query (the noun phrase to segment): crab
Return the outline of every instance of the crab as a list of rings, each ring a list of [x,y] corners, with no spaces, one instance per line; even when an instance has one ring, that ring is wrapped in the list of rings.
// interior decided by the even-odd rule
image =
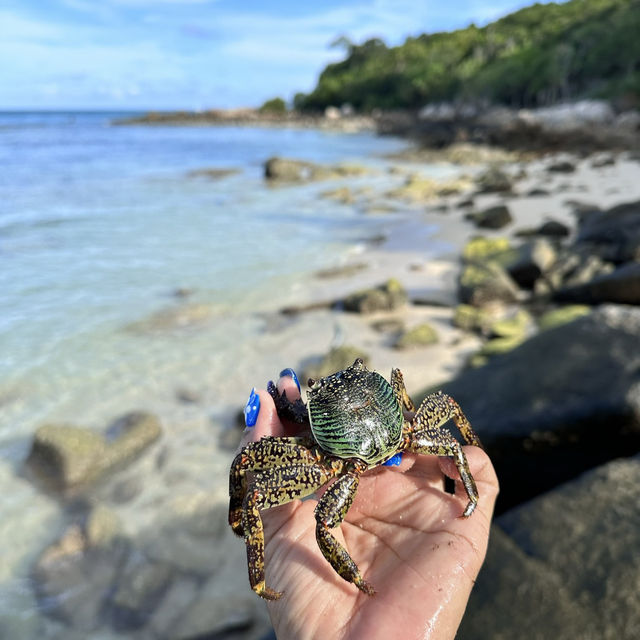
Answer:
[[[444,425],[452,419],[467,444],[481,446],[480,441],[456,401],[441,391],[427,396],[417,410],[406,390],[400,369],[392,369],[389,382],[377,372],[369,370],[359,358],[348,368],[321,379],[308,381],[307,405],[299,398],[293,403],[270,382],[267,389],[274,400],[278,416],[285,422],[295,422],[308,427],[311,432],[291,437],[265,437],[242,448],[231,464],[229,490],[229,523],[234,533],[245,538],[250,586],[258,595],[267,600],[278,600],[283,594],[265,585],[264,532],[260,511],[309,496],[328,484],[315,509],[317,543],[323,555],[339,575],[369,596],[376,591],[362,576],[355,562],[330,531],[342,523],[355,497],[361,475],[368,470],[390,461],[401,452],[453,457],[469,501],[460,516],[467,518],[472,514],[478,502],[478,493],[462,446]]]

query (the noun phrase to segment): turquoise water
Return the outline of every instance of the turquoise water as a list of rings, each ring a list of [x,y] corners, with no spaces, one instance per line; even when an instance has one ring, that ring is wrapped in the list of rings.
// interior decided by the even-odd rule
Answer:
[[[112,126],[115,114],[1,114],[0,119],[0,373],[0,403],[7,418],[0,421],[0,441],[32,427],[38,420],[70,414],[75,396],[104,390],[104,380],[118,370],[139,380],[146,367],[167,368],[167,345],[134,340],[121,330],[175,304],[171,293],[180,288],[194,292],[190,301],[237,314],[230,330],[238,330],[247,319],[236,320],[243,313],[270,307],[278,290],[280,300],[309,271],[336,261],[375,223],[354,210],[318,196],[332,185],[325,183],[299,187],[271,188],[262,177],[264,161],[274,154],[325,163],[357,161],[380,164],[380,155],[404,146],[400,141],[366,134],[342,135],[317,131],[230,127],[170,127]],[[234,168],[239,173],[217,180],[189,176],[190,171],[205,168]],[[223,320],[217,335],[223,341]]]

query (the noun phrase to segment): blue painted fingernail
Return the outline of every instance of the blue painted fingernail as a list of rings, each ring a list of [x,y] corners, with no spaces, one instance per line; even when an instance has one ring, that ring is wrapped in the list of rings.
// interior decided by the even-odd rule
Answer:
[[[300,392],[301,388],[299,381],[295,372],[290,368],[286,368],[279,373],[280,377],[291,377],[297,386],[298,389]]]
[[[260,398],[255,389],[253,388],[247,403],[244,410],[245,419],[245,423],[247,427],[254,427],[257,421],[258,416],[260,409]]]
[[[398,453],[397,453],[385,462],[384,461],[383,466],[397,466],[401,464],[403,454],[404,453],[400,452]]]

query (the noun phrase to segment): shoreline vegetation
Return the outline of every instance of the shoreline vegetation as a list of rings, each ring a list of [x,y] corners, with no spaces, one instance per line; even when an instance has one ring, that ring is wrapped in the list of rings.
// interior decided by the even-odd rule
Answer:
[[[576,0],[564,4],[535,5],[484,28],[413,38],[393,50],[379,43],[347,44],[347,59],[326,69],[314,94],[298,97],[294,112],[250,110],[154,113],[118,121],[117,125],[311,127],[346,132],[368,131],[405,136],[413,146],[389,160],[388,175],[401,176],[395,189],[362,188],[360,168],[318,165],[296,158],[264,158],[264,181],[282,190],[326,179],[332,185],[319,197],[397,222],[382,238],[371,238],[347,262],[313,273],[298,301],[263,315],[264,331],[256,337],[255,376],[293,366],[301,380],[330,373],[361,357],[386,376],[393,366],[403,370],[410,394],[417,399],[438,387],[454,396],[481,437],[498,472],[501,491],[488,555],[457,637],[466,640],[506,637],[530,638],[631,637],[639,626],[640,516],[637,506],[640,462],[640,116],[637,109],[638,66],[623,66],[619,55],[637,55],[639,39],[623,39],[638,21],[638,1]],[[47,490],[58,497],[67,515],[65,529],[34,560],[32,573],[35,597],[59,638],[95,632],[150,638],[263,638],[270,628],[264,605],[247,587],[245,549],[226,524],[228,464],[241,436],[240,405],[215,418],[215,461],[176,461],[176,443],[193,425],[167,424],[144,413],[126,417],[97,435],[75,425],[41,426],[35,436],[25,472],[48,470]],[[424,51],[442,56],[452,46],[451,59],[427,77],[438,100],[383,105],[379,96],[422,95],[404,91]],[[460,98],[463,77],[446,71],[462,61],[464,73],[478,73],[478,86],[502,95],[505,77],[514,77],[513,93],[491,107]],[[216,320],[191,305],[187,293],[164,323],[194,330]],[[210,421],[210,407],[196,390],[176,389],[176,399]],[[590,36],[600,40],[597,59],[612,61],[599,67],[589,58],[579,72],[576,51]],[[457,164],[456,178],[436,179],[424,174],[433,163]],[[528,68],[553,83],[522,94],[517,83],[531,84]],[[338,75],[343,80],[327,105],[320,102],[321,88]],[[227,169],[196,170],[214,181],[227,179]],[[375,85],[366,85],[390,59],[394,63]],[[612,80],[604,87],[596,82],[595,69]],[[335,99],[357,90],[363,101]],[[153,509],[162,509],[162,521],[151,519]],[[158,483],[166,483],[160,493],[148,493]],[[131,516],[148,524],[131,527]],[[606,58],[615,43],[621,51]],[[107,455],[109,465],[95,467]]]

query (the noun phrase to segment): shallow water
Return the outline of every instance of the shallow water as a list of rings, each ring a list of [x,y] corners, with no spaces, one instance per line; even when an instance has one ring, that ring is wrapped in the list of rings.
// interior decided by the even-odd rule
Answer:
[[[262,178],[264,160],[275,154],[324,163],[353,162],[368,165],[379,173],[349,180],[349,186],[380,187],[390,180],[383,154],[402,149],[403,141],[366,134],[336,134],[310,130],[243,128],[123,127],[110,125],[116,114],[0,114],[0,387],[0,543],[4,550],[0,573],[0,619],[25,637],[37,617],[26,575],[35,553],[59,534],[64,519],[57,504],[34,489],[18,474],[33,432],[43,422],[62,421],[99,428],[128,410],[145,409],[159,413],[174,455],[156,486],[145,487],[142,497],[121,509],[130,535],[154,527],[164,501],[177,501],[176,495],[211,491],[211,478],[224,473],[229,461],[219,457],[212,427],[224,423],[229,406],[242,406],[247,381],[274,375],[264,359],[283,347],[276,332],[268,333],[268,314],[286,304],[304,302],[309,274],[319,268],[338,264],[361,250],[366,240],[390,223],[381,217],[364,216],[358,207],[341,205],[319,194],[346,182],[331,181],[292,187],[270,188]],[[235,168],[238,173],[216,180],[188,175],[190,171],[205,168]],[[177,389],[185,389],[200,399],[194,407],[176,401]]]

